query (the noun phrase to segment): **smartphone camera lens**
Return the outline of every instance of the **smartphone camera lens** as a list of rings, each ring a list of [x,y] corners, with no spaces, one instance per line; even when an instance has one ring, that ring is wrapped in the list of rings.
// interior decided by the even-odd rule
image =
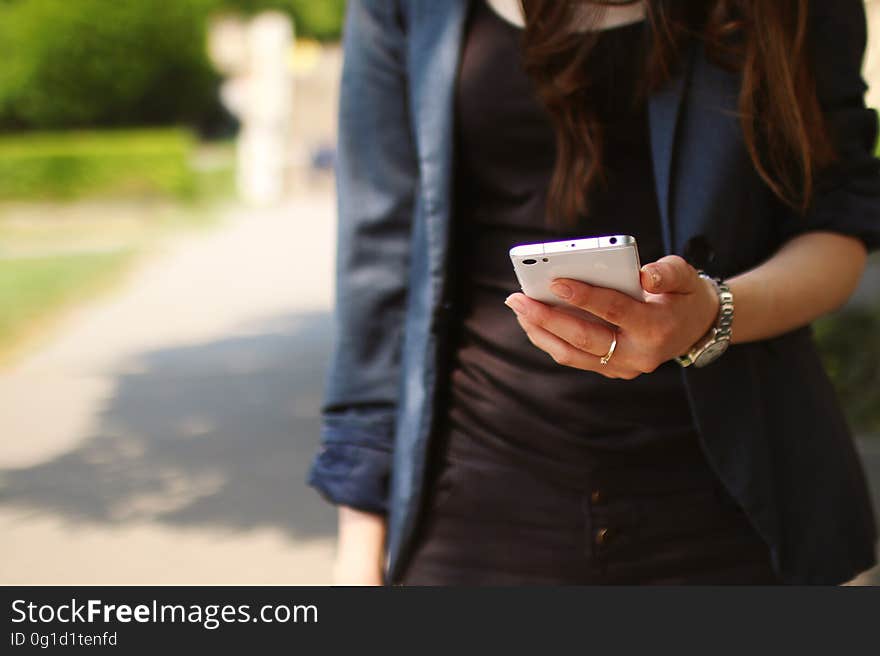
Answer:
[[[528,265],[532,265],[537,263],[537,260],[533,259],[526,259],[522,261],[523,264]]]
[[[543,263],[544,262],[548,262],[548,258],[544,257],[546,258],[542,258]]]
[[[617,239],[616,237],[612,237],[609,239],[609,243],[611,244],[615,244],[617,243]]]

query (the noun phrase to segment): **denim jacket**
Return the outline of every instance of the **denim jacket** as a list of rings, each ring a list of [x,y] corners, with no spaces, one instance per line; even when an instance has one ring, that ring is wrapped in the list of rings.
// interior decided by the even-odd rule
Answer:
[[[345,27],[337,167],[338,237],[334,350],[326,382],[321,449],[312,463],[308,481],[329,501],[387,515],[385,583],[396,583],[403,571],[421,515],[426,465],[446,363],[450,313],[457,311],[448,276],[453,170],[453,91],[468,4],[471,0],[349,0]],[[665,252],[679,254],[715,276],[729,277],[766,261],[786,239],[813,229],[859,236],[871,250],[880,246],[880,176],[873,150],[877,133],[876,113],[864,107],[860,68],[866,40],[865,16],[860,0],[813,1],[812,45],[819,97],[841,157],[826,176],[807,216],[797,215],[778,202],[758,176],[746,150],[736,111],[740,77],[713,64],[698,43],[691,44],[670,84],[649,98],[651,144]],[[789,583],[839,583],[874,565],[876,526],[864,475],[848,428],[807,326],[776,338],[734,345],[711,367],[681,369],[694,420],[710,464],[769,545],[777,571]]]

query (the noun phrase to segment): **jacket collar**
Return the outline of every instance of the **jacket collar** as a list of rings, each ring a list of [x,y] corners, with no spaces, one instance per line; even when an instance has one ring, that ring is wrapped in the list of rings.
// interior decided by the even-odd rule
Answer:
[[[418,202],[423,212],[428,243],[428,269],[432,284],[432,293],[435,303],[439,301],[442,283],[446,278],[446,255],[450,233],[453,186],[454,132],[454,99],[455,85],[470,0],[413,0],[410,4],[410,23],[407,54],[409,73],[409,101],[412,108],[413,133],[416,144],[420,181]]]
[[[649,99],[649,122],[653,164],[657,199],[662,225],[662,236],[666,253],[672,253],[674,249],[673,234],[673,199],[672,176],[681,111],[692,66],[695,49],[692,45],[685,52],[682,64],[664,88],[653,94]]]

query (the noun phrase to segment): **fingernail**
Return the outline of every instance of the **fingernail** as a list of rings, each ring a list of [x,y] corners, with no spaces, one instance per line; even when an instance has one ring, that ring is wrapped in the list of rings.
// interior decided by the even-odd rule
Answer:
[[[505,304],[512,309],[519,315],[525,315],[527,311],[525,305],[522,300],[515,296],[510,296],[505,300]]]
[[[568,299],[572,297],[573,292],[570,286],[564,283],[559,282],[555,282],[551,284],[551,291],[560,298],[564,299]]]
[[[654,268],[642,268],[650,275],[653,287],[659,287],[661,282],[661,277],[658,271]]]

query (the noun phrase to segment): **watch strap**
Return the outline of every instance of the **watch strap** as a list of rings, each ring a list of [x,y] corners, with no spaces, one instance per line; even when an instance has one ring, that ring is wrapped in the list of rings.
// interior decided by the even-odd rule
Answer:
[[[719,300],[719,308],[717,318],[715,323],[704,336],[700,338],[688,352],[673,359],[679,364],[684,367],[694,364],[701,354],[710,346],[722,341],[727,341],[731,339],[734,308],[733,295],[729,287],[722,279],[713,277],[700,270],[697,274],[702,278],[709,280],[715,287]]]

